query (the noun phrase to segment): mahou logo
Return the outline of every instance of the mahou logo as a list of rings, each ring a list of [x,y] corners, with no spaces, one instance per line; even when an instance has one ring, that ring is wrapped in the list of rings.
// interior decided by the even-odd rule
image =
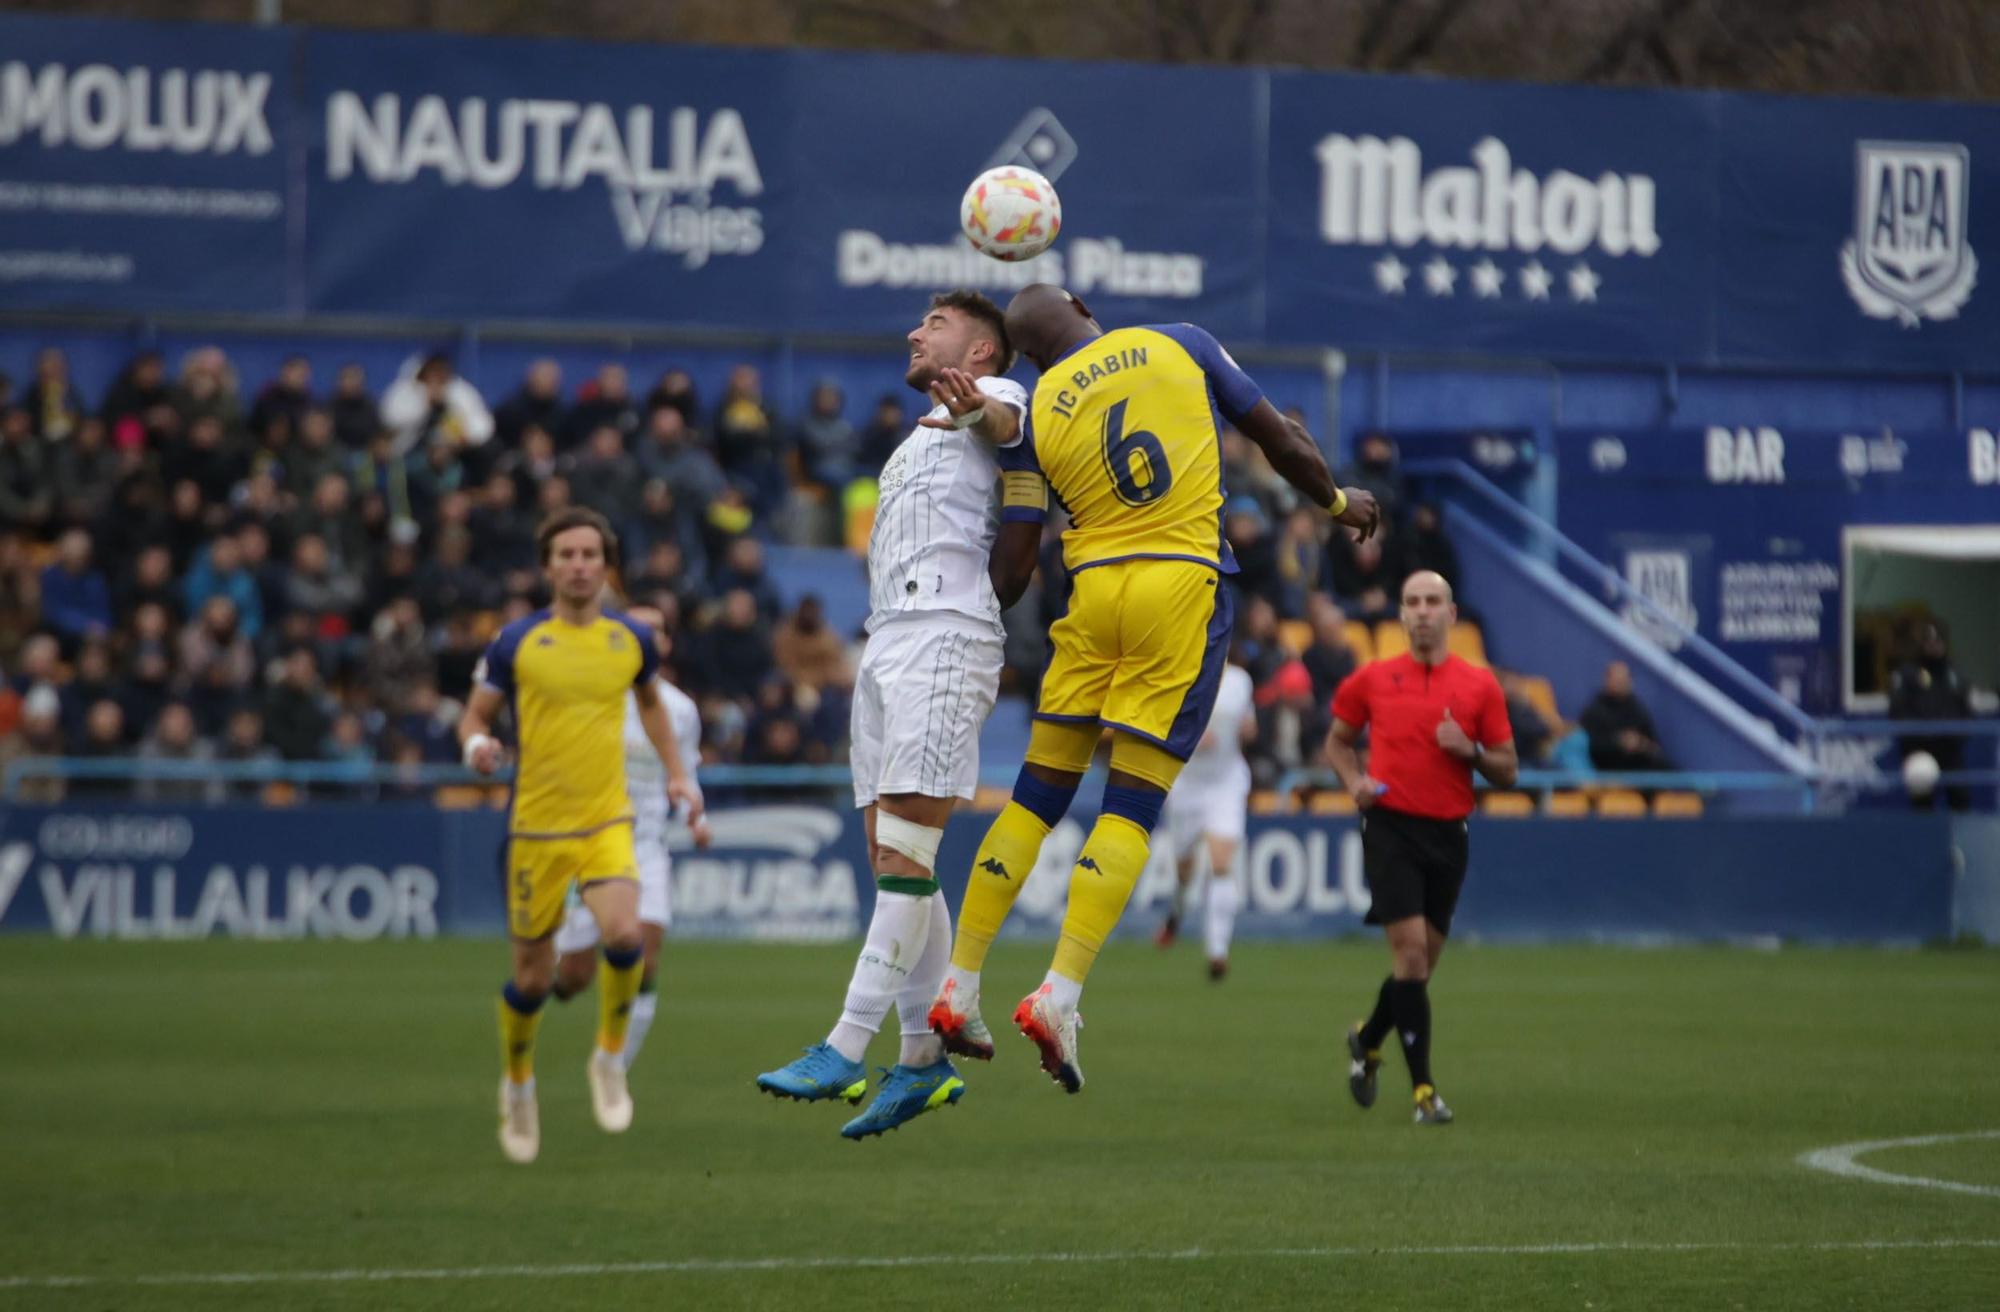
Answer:
[[[1959,143],[1863,142],[1857,144],[1855,230],[1841,251],[1841,272],[1849,293],[1867,316],[1896,320],[1906,328],[1919,327],[1921,319],[1946,320],[1955,318],[1976,284],[1977,260],[1966,239],[1969,198],[1969,152]]]
[[[1471,148],[1472,166],[1452,165],[1426,171],[1419,146],[1410,138],[1330,134],[1314,150],[1320,169],[1319,236],[1329,245],[1385,248],[1373,267],[1379,292],[1403,296],[1413,274],[1429,297],[1452,297],[1463,293],[1475,299],[1500,299],[1511,282],[1520,300],[1550,302],[1553,290],[1565,286],[1571,303],[1596,303],[1603,278],[1589,263],[1590,256],[1652,256],[1660,249],[1654,180],[1648,175],[1604,172],[1593,179],[1561,168],[1543,175],[1515,167],[1507,144],[1495,137],[1484,137]],[[1409,248],[1422,243],[1435,251],[1419,269],[1406,266],[1392,248]],[[1453,250],[1480,253],[1475,261],[1456,265],[1446,254]],[[1544,265],[1543,257],[1567,257],[1566,267]],[[1495,256],[1529,256],[1525,263],[1496,262]]]

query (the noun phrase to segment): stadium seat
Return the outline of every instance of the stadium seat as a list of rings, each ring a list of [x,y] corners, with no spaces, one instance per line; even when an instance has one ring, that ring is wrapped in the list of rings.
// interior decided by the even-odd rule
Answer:
[[[1608,818],[1642,818],[1649,813],[1644,795],[1629,789],[1614,788],[1605,790],[1596,798],[1595,809],[1597,815]]]
[[[1477,624],[1469,621],[1461,621],[1451,629],[1447,650],[1474,665],[1485,669],[1489,664],[1484,645],[1482,632]]]
[[[1351,815],[1356,813],[1357,807],[1351,795],[1341,790],[1330,789],[1316,792],[1310,797],[1307,807],[1309,814],[1322,816],[1337,815]]]
[[[1383,620],[1376,624],[1374,630],[1374,654],[1376,659],[1387,659],[1407,653],[1409,647],[1408,636],[1398,620]]]
[[[474,784],[459,784],[439,786],[434,795],[434,804],[441,809],[452,810],[462,810],[477,809],[486,804],[486,791],[485,786]]]
[[[1653,805],[1653,816],[1664,818],[1698,818],[1703,814],[1704,806],[1701,796],[1695,792],[1667,791],[1656,795]]]
[[[1005,807],[1012,794],[1009,787],[995,785],[984,785],[977,788],[970,807],[972,811],[996,814]]]
[[[478,641],[483,644],[490,642],[502,626],[500,612],[496,610],[479,611],[473,618],[473,632]]]
[[[1542,714],[1551,726],[1560,724],[1562,719],[1559,713],[1552,684],[1546,677],[1535,675],[1523,675],[1522,680],[1522,690],[1527,701]]]
[[[1279,626],[1280,642],[1295,656],[1302,655],[1312,645],[1313,637],[1312,626],[1307,620],[1281,620]]]
[[[1357,620],[1347,620],[1344,626],[1345,638],[1352,651],[1357,664],[1364,663],[1375,658],[1376,654],[1375,642],[1372,630],[1366,622]]]
[[[1278,792],[1273,790],[1261,789],[1252,792],[1249,799],[1249,809],[1252,814],[1263,816],[1279,814],[1282,809]]]
[[[283,781],[273,781],[264,785],[259,793],[262,806],[277,808],[290,807],[297,804],[299,800],[298,790],[293,784]]]
[[[1489,816],[1509,818],[1532,817],[1536,812],[1535,801],[1531,795],[1513,791],[1490,791],[1483,795],[1480,805],[1481,813]]]
[[[485,789],[485,801],[488,808],[494,810],[506,810],[510,804],[511,796],[510,789],[504,785],[487,785]]]
[[[1591,810],[1588,796],[1584,793],[1576,791],[1557,791],[1549,794],[1544,813],[1552,817],[1571,818],[1587,816]]]

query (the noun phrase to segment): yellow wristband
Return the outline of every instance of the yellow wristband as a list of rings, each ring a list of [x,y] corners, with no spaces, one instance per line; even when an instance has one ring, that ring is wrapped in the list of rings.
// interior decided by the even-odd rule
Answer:
[[[1336,496],[1332,504],[1328,509],[1329,516],[1339,517],[1348,506],[1348,499],[1344,489],[1336,487]]]

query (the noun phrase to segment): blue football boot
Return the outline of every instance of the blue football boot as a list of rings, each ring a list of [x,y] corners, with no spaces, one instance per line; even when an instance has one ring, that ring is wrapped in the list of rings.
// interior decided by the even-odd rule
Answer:
[[[894,1129],[928,1111],[954,1103],[962,1096],[966,1086],[948,1059],[942,1058],[933,1064],[920,1068],[898,1065],[887,1071],[875,1098],[863,1113],[843,1126],[840,1134],[850,1139],[858,1140]]]
[[[865,1069],[861,1063],[849,1060],[828,1044],[823,1042],[803,1050],[805,1055],[782,1068],[761,1074],[755,1079],[758,1089],[778,1097],[807,1101],[840,1098],[851,1104],[857,1104],[867,1092]]]

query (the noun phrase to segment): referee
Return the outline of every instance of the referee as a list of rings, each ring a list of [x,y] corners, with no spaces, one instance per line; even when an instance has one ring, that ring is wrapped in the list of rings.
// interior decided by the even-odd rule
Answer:
[[[1374,1105],[1381,1042],[1393,1027],[1400,1037],[1414,1090],[1414,1121],[1421,1125],[1449,1124],[1454,1115],[1435,1089],[1429,1063],[1431,1011],[1427,985],[1443,950],[1468,866],[1467,817],[1474,807],[1473,770],[1502,788],[1516,781],[1518,758],[1501,690],[1492,673],[1449,653],[1448,638],[1457,615],[1450,584],[1436,572],[1419,571],[1402,586],[1400,620],[1410,640],[1407,654],[1369,662],[1346,679],[1336,692],[1327,750],[1331,763],[1362,812],[1364,871],[1373,898],[1366,922],[1384,926],[1393,964],[1370,1017],[1349,1032],[1350,1091],[1363,1109]],[[1355,746],[1364,729],[1370,730],[1370,759],[1365,771]]]

